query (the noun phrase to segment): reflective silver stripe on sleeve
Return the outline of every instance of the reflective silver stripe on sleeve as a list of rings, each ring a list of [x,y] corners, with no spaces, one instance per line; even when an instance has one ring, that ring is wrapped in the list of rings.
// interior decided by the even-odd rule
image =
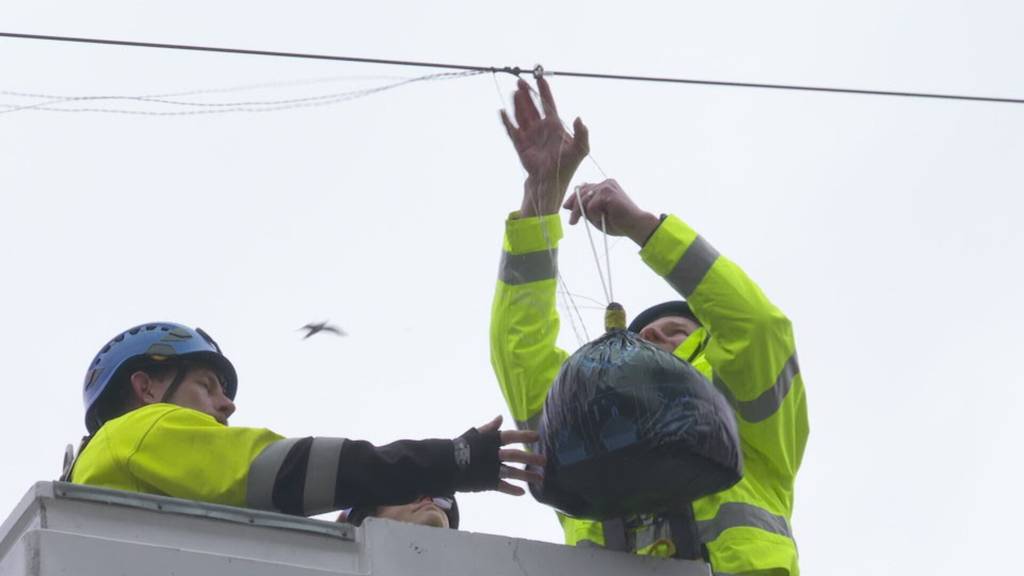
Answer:
[[[503,251],[499,272],[499,279],[503,282],[510,285],[517,285],[555,278],[557,274],[557,249],[553,249],[521,254],[511,254]]]
[[[748,401],[737,401],[731,391],[716,374],[713,379],[715,386],[719,389],[742,418],[748,422],[757,423],[770,417],[778,411],[791,388],[793,380],[800,372],[797,356],[795,352],[783,367],[773,386],[768,389],[755,399]]]
[[[715,517],[711,519],[697,522],[699,537],[702,543],[708,543],[718,538],[721,533],[728,529],[738,527],[753,527],[790,538],[792,535],[786,519],[754,505],[734,502],[728,502],[721,505]]]
[[[700,236],[697,236],[681,257],[673,269],[665,278],[672,287],[681,295],[688,298],[700,283],[720,255],[716,249]]]
[[[340,453],[345,440],[340,438],[314,437],[311,447],[307,465],[303,495],[303,510],[306,515],[315,515],[333,510],[336,488]]]
[[[525,421],[515,420],[515,424],[519,430],[523,430],[538,431],[540,421],[543,411],[541,410],[536,413]]]
[[[269,445],[257,457],[250,466],[247,482],[247,490],[246,501],[248,507],[257,509],[277,511],[273,503],[273,489],[278,472],[287,455],[293,446],[302,439],[292,438],[282,440]]]

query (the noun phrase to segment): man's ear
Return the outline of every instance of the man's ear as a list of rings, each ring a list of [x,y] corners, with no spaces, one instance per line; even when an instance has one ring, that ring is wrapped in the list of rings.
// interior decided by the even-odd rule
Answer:
[[[142,406],[159,402],[160,396],[159,383],[148,374],[142,371],[137,371],[131,374],[129,381],[132,393],[132,399],[137,405]]]

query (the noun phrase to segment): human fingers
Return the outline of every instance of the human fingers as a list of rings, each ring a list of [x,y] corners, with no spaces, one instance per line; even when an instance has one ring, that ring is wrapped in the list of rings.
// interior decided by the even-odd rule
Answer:
[[[573,123],[574,134],[573,137],[573,143],[582,158],[589,154],[589,130],[578,116]]]
[[[517,85],[517,89],[514,95],[514,104],[516,121],[521,130],[527,130],[534,124],[540,120],[540,114],[537,109],[531,96],[528,85],[524,80],[520,79]]]
[[[583,185],[578,185],[573,189],[572,193],[568,194],[562,206],[564,209],[571,210],[575,205],[577,201],[577,193],[581,190]]]
[[[603,211],[606,204],[604,200],[605,196],[605,190],[604,183],[594,185],[590,185],[580,191],[578,203],[578,207],[581,217],[585,218],[592,223],[596,224],[600,222],[600,215]]]
[[[500,115],[502,122],[513,145],[518,151],[521,147],[521,136],[518,130],[509,117],[505,110],[501,110]]]
[[[575,225],[580,219],[583,209],[582,197],[589,192],[591,185],[589,184],[583,184],[575,188],[569,199],[566,203],[565,208],[570,210],[570,217],[569,221],[570,225]]]
[[[537,83],[543,110],[545,117],[550,118],[557,118],[558,116],[556,105],[549,85],[542,75],[537,78]]]
[[[532,465],[542,467],[546,464],[546,457],[542,454],[529,452],[521,450],[507,449],[501,449],[499,452],[499,459],[503,462],[512,462]]]
[[[610,205],[611,194],[607,186],[599,186],[594,192],[585,199],[585,208],[588,219],[597,226],[601,225],[602,218],[607,215]]]
[[[537,432],[529,430],[506,430],[501,432],[500,439],[502,445],[517,443],[528,443],[537,442],[539,439],[539,435]]]
[[[482,433],[498,430],[500,426],[503,418],[500,414],[493,419],[489,422],[481,426],[477,427],[477,430]]]
[[[503,479],[512,479],[527,482],[533,484],[542,485],[544,480],[543,475],[537,472],[522,469],[506,465],[502,465],[499,471],[499,477]]]
[[[499,481],[499,483],[495,490],[502,493],[514,496],[521,496],[525,494],[525,489],[514,485],[506,481]]]

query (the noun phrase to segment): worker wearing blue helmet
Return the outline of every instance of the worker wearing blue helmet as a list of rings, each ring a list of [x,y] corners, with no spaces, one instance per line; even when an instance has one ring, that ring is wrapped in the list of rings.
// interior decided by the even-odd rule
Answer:
[[[288,438],[264,428],[228,427],[238,384],[237,372],[214,340],[203,331],[172,323],[153,323],[136,326],[116,336],[101,349],[87,369],[83,390],[88,436],[66,475],[72,482],[308,516],[353,507],[365,509],[413,502],[424,495],[444,496],[459,491],[493,490],[519,496],[525,491],[507,480],[541,482],[539,475],[508,464],[543,464],[542,458],[521,450],[502,448],[507,444],[537,441],[534,433],[499,429],[501,417],[452,439],[402,440],[382,446],[351,439],[316,436]]]

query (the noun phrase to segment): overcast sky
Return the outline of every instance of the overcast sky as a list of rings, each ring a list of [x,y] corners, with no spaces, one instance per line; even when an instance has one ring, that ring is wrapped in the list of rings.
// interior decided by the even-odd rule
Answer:
[[[343,436],[383,442],[410,437],[451,437],[506,411],[488,360],[488,322],[505,216],[519,205],[523,172],[497,118],[514,85],[512,77],[487,75],[406,86],[348,102],[273,112],[162,116],[28,110],[0,114],[0,264],[2,279],[0,350],[6,381],[0,429],[6,451],[0,506],[4,517],[34,482],[58,476],[63,446],[84,434],[80,391],[86,365],[109,337],[137,323],[165,319],[203,327],[220,342],[241,376],[235,425],[269,427],[283,434]],[[677,213],[747,271],[793,320],[809,402],[812,434],[798,481],[793,525],[805,574],[965,574],[1012,568],[1019,542],[1022,409],[1021,203],[1024,106],[555,78],[550,79],[563,116],[586,120],[596,161],[648,211]],[[529,2],[498,4],[444,2],[33,2],[0,4],[0,30],[383,58],[726,80],[1023,97],[1021,10],[1009,1],[717,2],[713,3]],[[425,69],[0,39],[0,91],[78,96],[163,94],[278,82],[273,88],[193,96],[208,103],[305,98],[371,87],[432,72]],[[552,512],[536,502],[493,493],[461,497],[464,529],[558,542],[563,537]],[[615,296],[633,313],[673,295],[624,241],[610,244]],[[561,246],[561,269],[580,306],[604,299],[585,232],[573,227]],[[329,318],[351,334],[300,340],[297,326]],[[154,102],[98,101],[79,106],[155,112],[183,110]],[[591,337],[600,331],[601,310],[582,308]],[[577,181],[600,181],[603,172],[586,161]],[[572,350],[580,343],[564,321],[561,346]],[[0,104],[23,105],[39,101],[3,93]]]

